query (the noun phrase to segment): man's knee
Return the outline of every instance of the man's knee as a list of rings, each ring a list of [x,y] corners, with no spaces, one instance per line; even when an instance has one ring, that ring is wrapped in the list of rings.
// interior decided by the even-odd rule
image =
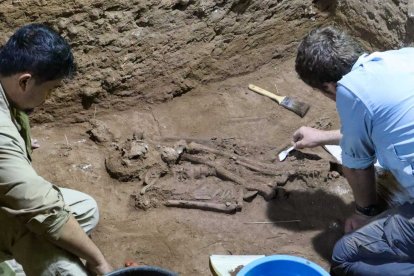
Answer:
[[[354,233],[346,235],[342,238],[335,244],[332,255],[332,259],[331,274],[334,275],[346,275],[357,256],[357,243],[355,240],[356,238]]]
[[[335,244],[332,255],[332,260],[334,264],[341,264],[345,262],[347,262],[351,260],[356,251],[356,250],[353,245],[352,239],[352,235],[347,235],[342,238]]]
[[[95,227],[96,227],[99,221],[99,211],[97,203],[91,196],[87,195],[86,195],[82,203],[81,204],[81,211],[78,212],[75,216],[79,223],[88,235]]]
[[[71,211],[73,215],[88,235],[95,228],[98,223],[99,219],[99,211],[97,203],[92,197],[85,193],[70,189],[60,188],[65,201],[70,207]]]

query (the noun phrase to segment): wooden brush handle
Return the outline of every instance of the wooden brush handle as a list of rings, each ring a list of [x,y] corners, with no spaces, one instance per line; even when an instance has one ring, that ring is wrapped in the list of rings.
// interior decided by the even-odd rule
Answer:
[[[283,100],[285,98],[284,96],[280,96],[270,92],[266,90],[252,84],[249,84],[248,88],[253,91],[260,94],[268,97],[275,100],[280,104]]]

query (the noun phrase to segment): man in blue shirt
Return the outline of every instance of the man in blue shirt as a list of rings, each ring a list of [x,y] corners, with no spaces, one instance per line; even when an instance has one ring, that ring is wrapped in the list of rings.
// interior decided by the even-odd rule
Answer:
[[[414,275],[414,176],[414,48],[405,48],[398,50],[373,53],[367,56],[359,45],[343,32],[330,27],[313,30],[305,37],[298,48],[295,67],[301,79],[312,87],[317,88],[330,98],[335,100],[341,124],[341,130],[324,131],[302,126],[292,136],[297,149],[328,144],[340,144],[342,152],[343,171],[354,193],[356,209],[354,214],[346,220],[345,230],[348,234],[338,241],[334,249],[332,271],[333,275]],[[398,206],[377,216],[380,212],[376,183],[374,164],[377,160],[386,169],[390,171],[399,184]]]

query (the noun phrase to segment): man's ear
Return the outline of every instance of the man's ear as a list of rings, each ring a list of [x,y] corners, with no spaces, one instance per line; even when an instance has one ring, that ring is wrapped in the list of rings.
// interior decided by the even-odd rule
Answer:
[[[326,92],[330,93],[334,95],[336,94],[336,90],[337,84],[336,82],[327,82],[323,83],[323,91]]]
[[[26,91],[28,84],[29,81],[32,77],[33,76],[29,73],[25,73],[21,75],[20,75],[18,79],[20,89],[23,91]]]

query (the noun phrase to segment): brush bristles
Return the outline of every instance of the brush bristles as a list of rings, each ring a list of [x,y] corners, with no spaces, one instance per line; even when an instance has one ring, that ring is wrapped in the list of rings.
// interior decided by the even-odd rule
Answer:
[[[298,101],[288,97],[285,97],[280,104],[281,105],[290,110],[294,112],[300,116],[300,117],[304,117],[309,109],[310,107],[308,104]]]

